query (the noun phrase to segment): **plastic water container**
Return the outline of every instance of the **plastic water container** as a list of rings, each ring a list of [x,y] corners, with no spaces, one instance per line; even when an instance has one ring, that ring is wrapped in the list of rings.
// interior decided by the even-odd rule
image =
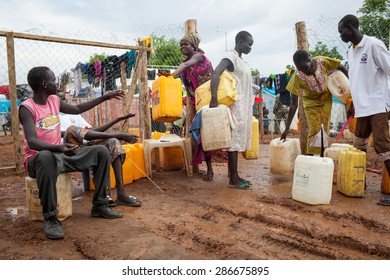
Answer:
[[[154,121],[161,122],[172,122],[181,118],[183,109],[182,104],[182,87],[181,80],[178,78],[174,79],[171,75],[167,77],[161,76],[153,82],[152,87],[152,117]]]
[[[381,185],[381,192],[385,194],[390,194],[390,180],[389,175],[387,171],[385,164],[383,167],[383,173]]]
[[[278,174],[287,175],[294,173],[294,166],[297,156],[301,154],[300,143],[299,139],[288,138],[284,141],[281,141],[280,138],[274,138],[270,143],[270,172],[274,174]]]
[[[164,171],[177,171],[181,170],[185,168],[185,164],[183,150],[181,147],[164,147],[166,148],[162,148],[163,152],[163,167]]]
[[[343,72],[342,72],[338,70],[334,72],[327,78],[327,86],[332,95],[339,100],[345,104],[348,98],[350,98],[351,93],[350,92],[350,86],[349,79],[345,76]]]
[[[226,149],[231,147],[231,139],[232,141],[231,132],[230,112],[229,108],[223,105],[219,105],[218,107],[210,108],[203,108],[202,113],[202,125],[201,129],[202,145],[204,151],[208,151],[222,149]]]
[[[137,143],[132,145],[133,151],[133,160],[134,180],[137,180],[141,178],[146,177],[146,167],[145,163],[144,154],[143,144],[142,144]]]
[[[129,128],[128,131],[129,134],[134,134],[138,136],[137,144],[138,143],[140,143],[140,128]]]
[[[134,158],[133,153],[132,146],[131,144],[127,144],[122,146],[126,156],[125,160],[122,166],[122,170],[124,185],[132,183],[134,179],[134,167],[132,162],[133,156]]]
[[[340,151],[339,160],[339,164],[337,176],[337,190],[345,195],[352,197],[363,197],[364,195],[365,182],[366,164],[366,153],[359,150],[355,148],[347,148]]]
[[[57,178],[56,188],[57,190],[57,208],[59,212],[57,216],[60,221],[64,220],[68,217],[72,216],[72,199],[71,180],[70,175],[65,173],[61,173]],[[28,213],[29,219],[35,221],[43,221],[42,207],[40,203],[39,192],[36,179],[28,177],[25,178],[26,188],[26,193]]]
[[[109,180],[111,188],[112,189],[114,189],[116,186],[115,174],[113,169],[111,165],[110,166],[110,175]],[[95,190],[95,186],[93,180],[93,176],[94,178],[93,172],[90,172],[89,180],[90,184],[90,190]]]
[[[304,203],[313,205],[324,204],[330,204],[332,192],[332,182],[334,166],[332,158],[299,155],[295,161],[294,176],[293,180],[292,197],[293,199]]]
[[[259,156],[259,124],[258,120],[254,117],[253,116],[252,123],[252,133],[251,150],[247,150],[243,153],[243,157],[246,159],[257,159]]]
[[[348,124],[348,128],[350,132],[354,134],[355,133],[356,123],[357,119],[355,117],[351,119]],[[352,101],[352,98],[348,98],[346,102],[346,110],[348,110],[351,105]]]
[[[217,94],[217,98],[218,104],[223,104],[227,106],[231,105],[235,102],[237,98],[236,87],[236,82],[232,75],[225,71],[221,74],[218,86]],[[196,89],[195,93],[195,97],[196,111],[197,111],[204,106],[210,104],[211,98],[211,92],[210,85],[211,81],[207,81]]]
[[[337,183],[338,164],[340,151],[347,148],[352,148],[353,146],[349,144],[337,143],[335,143],[330,146],[331,147],[326,148],[324,152],[324,156],[333,159],[334,163],[333,183]]]

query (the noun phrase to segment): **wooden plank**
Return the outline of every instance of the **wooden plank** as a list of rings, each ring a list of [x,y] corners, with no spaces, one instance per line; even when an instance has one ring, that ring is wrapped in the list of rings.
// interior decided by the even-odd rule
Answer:
[[[127,98],[126,97],[128,93],[127,90],[127,81],[126,76],[127,78],[126,68],[126,64],[123,62],[122,61],[120,65],[121,77],[120,76],[121,83],[121,88],[124,93],[125,93],[125,97],[123,100],[122,110],[122,114],[125,115],[125,111],[126,103]],[[129,121],[130,120],[126,120],[122,123],[128,123]],[[122,124],[121,128],[125,127]],[[127,129],[126,131],[123,132],[127,132]]]
[[[140,142],[143,143],[143,140],[151,138],[151,123],[149,105],[148,81],[147,70],[147,54],[145,50],[141,55],[140,59],[141,63],[140,68],[140,98],[139,96],[140,104]]]
[[[123,112],[125,115],[130,113],[130,111],[135,91],[137,83],[140,73],[140,58],[145,50],[142,48],[138,53],[138,54],[131,81],[130,88],[125,97],[124,107]],[[129,126],[129,122],[123,122],[122,125],[121,130],[124,131],[128,131]],[[135,112],[133,113],[137,113],[139,112]]]
[[[81,40],[47,36],[37,35],[21,33],[15,33],[17,32],[13,33],[14,38],[32,40],[49,42],[58,43],[70,44],[77,45],[90,46],[110,48],[119,49],[126,49],[139,50],[142,48],[138,46],[134,46],[118,44],[107,43],[94,41]],[[0,36],[5,36],[10,32],[1,31],[0,32]],[[152,51],[152,48],[145,48],[146,51]]]
[[[7,53],[8,71],[9,84],[10,96],[11,107],[12,117],[12,126],[13,146],[14,150],[15,158],[16,171],[20,172],[22,168],[21,147],[19,128],[18,107],[17,103],[16,82],[15,58],[14,39],[14,34],[10,31],[6,36]]]
[[[189,128],[196,113],[195,106],[191,102],[189,97],[189,93],[187,93],[186,104],[186,119],[185,132],[185,136],[186,138],[190,138],[191,136],[189,132]],[[198,34],[197,29],[197,21],[194,19],[187,19],[185,23],[185,30],[186,34]],[[198,173],[199,169],[198,165],[191,165],[191,169],[190,172],[191,174]],[[195,145],[192,140],[191,143],[192,155],[196,154],[195,153],[195,149],[196,149]]]

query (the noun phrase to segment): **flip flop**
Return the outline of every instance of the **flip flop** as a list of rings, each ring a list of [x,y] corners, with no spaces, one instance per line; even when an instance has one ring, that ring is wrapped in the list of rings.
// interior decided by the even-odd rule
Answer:
[[[202,177],[203,181],[212,181],[213,179],[213,177],[214,173],[211,174],[211,176],[208,176],[207,172],[203,177],[203,179]]]
[[[246,184],[250,186],[253,184],[248,180],[244,179],[243,180],[242,178],[242,183]]]
[[[386,206],[390,206],[390,197],[382,197],[377,204],[379,205]]]
[[[251,190],[250,184],[249,186],[247,183],[242,183],[237,185],[229,184],[229,186],[227,187],[232,188],[246,190]]]

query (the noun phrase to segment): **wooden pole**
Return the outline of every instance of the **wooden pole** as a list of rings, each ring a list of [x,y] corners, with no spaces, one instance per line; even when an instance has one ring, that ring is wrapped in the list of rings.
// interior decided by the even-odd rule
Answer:
[[[190,98],[186,98],[186,132],[185,137],[190,137],[189,132],[189,128],[191,124],[196,112],[195,107],[190,101]],[[188,19],[185,23],[185,28],[186,34],[198,34],[197,29],[197,21],[194,19]]]
[[[126,94],[124,102],[123,114],[125,115],[130,113],[132,103],[137,83],[140,73],[140,58],[145,50],[141,49],[138,53],[135,66],[134,69],[131,82],[129,91]],[[122,123],[122,125],[121,130],[127,132],[129,127],[129,125],[128,121]],[[137,113],[139,112],[135,112],[133,113]],[[141,130],[140,133],[141,135]]]
[[[60,43],[77,45],[90,46],[110,48],[121,49],[127,49],[138,50],[142,47],[136,46],[125,45],[117,44],[105,43],[101,42],[72,39],[56,37],[36,35],[31,34],[19,33],[13,33],[14,38],[15,38],[40,41]],[[6,36],[8,32],[0,31],[0,36]],[[146,51],[152,51],[152,48],[147,47],[149,48],[145,48]]]
[[[21,150],[20,145],[21,144],[20,139],[19,128],[18,107],[17,103],[16,82],[15,57],[14,40],[14,34],[11,32],[6,35],[7,52],[8,70],[9,81],[10,97],[12,117],[12,129],[13,143],[15,158],[16,171],[20,172],[22,168]]]
[[[196,34],[196,35],[198,34],[197,27],[197,20],[195,19],[188,19],[187,21],[186,19],[185,26],[185,33],[188,34]]]
[[[309,131],[308,124],[305,112],[303,107],[302,92],[301,92],[299,96],[299,107],[298,111],[300,126],[300,142],[302,156],[307,154],[307,138]],[[308,51],[309,50],[309,46],[306,27],[304,20],[296,23],[295,26],[297,38],[297,48],[300,49]]]
[[[140,58],[140,94],[139,98],[140,102],[140,141],[142,144],[145,139],[151,139],[151,125],[149,105],[148,81],[147,70],[147,55],[146,51],[143,51]]]
[[[186,105],[186,121],[185,132],[186,130],[185,136],[186,138],[190,138],[189,128],[196,113],[195,106],[195,105],[191,103],[190,99],[187,92]],[[198,35],[197,28],[197,20],[195,19],[187,19],[185,23],[185,30],[186,34],[194,34]],[[199,172],[199,167],[196,165],[192,165],[192,170],[190,167],[190,174],[197,173]],[[192,155],[196,154],[195,153],[195,146],[192,140],[191,143]]]

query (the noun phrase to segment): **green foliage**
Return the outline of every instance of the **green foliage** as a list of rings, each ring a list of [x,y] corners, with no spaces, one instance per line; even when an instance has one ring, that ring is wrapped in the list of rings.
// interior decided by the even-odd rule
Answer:
[[[182,54],[180,50],[180,41],[174,38],[168,39],[164,36],[158,37],[153,34],[151,35],[153,42],[154,53],[150,56],[150,60],[149,65],[170,66],[178,66],[183,58]]]
[[[260,74],[260,72],[256,67],[255,69],[251,69],[251,73],[252,77],[255,77]]]
[[[368,35],[373,36],[383,41],[388,48],[389,46],[389,37],[390,15],[390,0],[364,0],[363,7],[358,10],[358,13],[361,13],[362,15],[359,19],[360,25],[360,29],[362,33]]]
[[[342,57],[336,48],[337,47],[334,47],[331,49],[323,43],[320,40],[316,45],[314,50],[313,51],[309,51],[309,53],[311,57],[320,56],[326,56],[331,58],[343,60],[343,55]]]
[[[104,61],[107,56],[105,53],[100,54],[94,53],[94,55],[90,56],[89,61],[88,60],[87,64],[91,64],[95,61],[97,61],[95,60]]]
[[[286,65],[286,69],[288,69],[294,71],[296,70],[296,67],[293,65]]]

